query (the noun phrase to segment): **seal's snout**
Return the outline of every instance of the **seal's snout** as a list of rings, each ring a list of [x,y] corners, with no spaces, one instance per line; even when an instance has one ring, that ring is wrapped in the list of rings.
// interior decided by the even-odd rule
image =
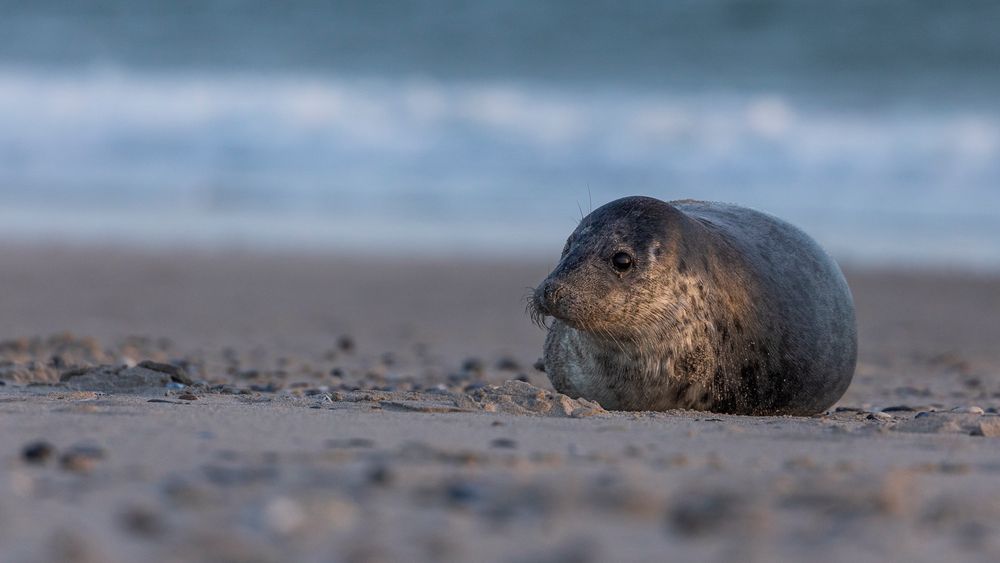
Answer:
[[[564,292],[564,285],[551,279],[547,279],[533,292],[529,299],[528,307],[529,313],[536,324],[543,327],[545,317],[556,316],[558,304],[560,298]]]
[[[546,310],[553,310],[557,304],[559,299],[564,292],[565,288],[564,284],[548,279],[540,286],[541,300],[545,306]]]

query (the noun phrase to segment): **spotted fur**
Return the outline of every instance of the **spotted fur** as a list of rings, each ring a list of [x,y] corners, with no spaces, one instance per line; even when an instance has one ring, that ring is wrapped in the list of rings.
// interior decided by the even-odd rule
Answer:
[[[846,390],[854,373],[857,347],[853,300],[839,267],[809,236],[787,223],[763,213],[731,205],[688,200],[666,203],[652,198],[632,197],[611,202],[586,216],[568,240],[560,262],[529,299],[529,311],[537,322],[552,317],[545,345],[544,367],[557,391],[594,400],[606,408],[628,410],[692,409],[741,414],[812,414],[830,407]],[[628,252],[635,259],[631,270],[618,273],[609,262],[616,252]]]

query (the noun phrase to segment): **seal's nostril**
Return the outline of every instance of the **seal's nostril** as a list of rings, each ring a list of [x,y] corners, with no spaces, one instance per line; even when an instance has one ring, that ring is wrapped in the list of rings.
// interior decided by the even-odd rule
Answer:
[[[552,304],[556,303],[564,290],[564,286],[558,283],[546,282],[544,290],[544,294],[546,302]]]

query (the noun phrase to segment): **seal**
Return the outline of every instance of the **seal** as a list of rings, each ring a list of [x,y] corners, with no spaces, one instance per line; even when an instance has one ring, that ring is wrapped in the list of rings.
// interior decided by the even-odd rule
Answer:
[[[668,202],[637,196],[615,200],[586,215],[567,241],[559,263],[528,299],[528,310],[535,322],[548,328],[544,349],[544,368],[556,390],[572,397],[595,401],[608,410],[651,410],[688,409],[748,415],[811,415],[828,409],[844,394],[854,374],[857,352],[856,324],[852,294],[838,265],[815,241],[799,229],[775,217],[735,205],[689,200]]]

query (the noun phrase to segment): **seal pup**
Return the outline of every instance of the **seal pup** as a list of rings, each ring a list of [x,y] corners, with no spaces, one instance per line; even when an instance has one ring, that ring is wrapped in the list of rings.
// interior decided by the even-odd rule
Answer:
[[[771,215],[734,205],[690,200],[664,202],[654,198],[634,196],[613,201],[586,215],[567,241],[557,266],[529,297],[528,312],[542,327],[551,316],[544,348],[544,368],[556,390],[572,397],[596,401],[609,410],[648,410],[689,409],[748,415],[811,415],[828,409],[844,394],[854,374],[857,350],[856,324],[852,294],[837,264],[815,241],[799,229]]]

